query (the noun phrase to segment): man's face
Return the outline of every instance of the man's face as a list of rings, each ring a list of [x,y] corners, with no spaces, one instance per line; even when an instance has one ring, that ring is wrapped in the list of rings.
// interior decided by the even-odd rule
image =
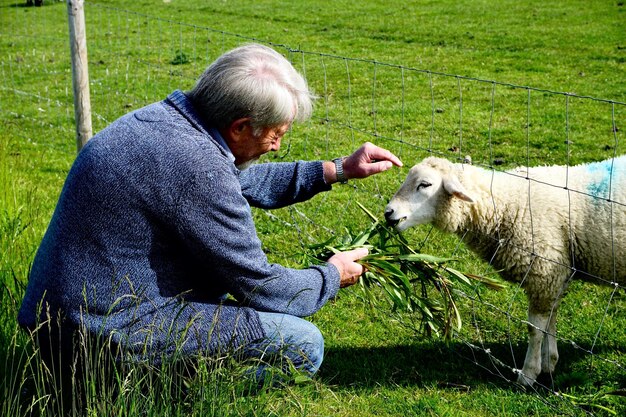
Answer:
[[[246,168],[257,160],[263,155],[271,151],[279,151],[282,138],[289,129],[292,123],[288,123],[263,129],[258,136],[255,136],[251,125],[246,122],[241,125],[235,134],[236,138],[231,137],[227,139],[231,151],[235,157],[235,163],[238,168],[242,169]]]

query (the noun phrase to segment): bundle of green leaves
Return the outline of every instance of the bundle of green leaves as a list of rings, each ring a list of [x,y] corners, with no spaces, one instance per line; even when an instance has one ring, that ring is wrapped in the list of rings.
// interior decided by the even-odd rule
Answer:
[[[361,204],[357,203],[362,210],[368,215],[372,222],[364,231],[354,234],[347,230],[345,235],[332,237],[324,242],[308,246],[309,251],[308,256],[312,262],[326,262],[334,253],[365,247],[369,249],[369,254],[358,261],[367,269],[360,279],[359,285],[369,303],[378,305],[381,299],[371,289],[381,287],[387,297],[394,312],[408,313],[418,318],[422,332],[429,337],[433,335],[449,339],[461,329],[462,321],[457,302],[461,290],[466,291],[476,291],[480,285],[493,289],[501,289],[505,286],[501,281],[460,271],[450,266],[457,259],[440,257],[419,252],[413,249],[402,235],[379,220]]]

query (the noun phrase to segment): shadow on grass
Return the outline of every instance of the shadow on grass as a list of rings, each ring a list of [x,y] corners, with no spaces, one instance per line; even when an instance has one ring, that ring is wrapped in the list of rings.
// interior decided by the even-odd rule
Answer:
[[[23,0],[11,3],[2,7],[18,8],[45,7],[54,5],[63,1],[64,0]]]
[[[473,353],[466,345],[459,343],[446,344],[441,342],[431,342],[427,344],[398,345],[372,348],[332,348],[328,350],[320,375],[332,384],[340,387],[345,386],[366,388],[384,385],[420,385],[443,384],[473,385],[502,381],[471,362],[464,357],[472,357]],[[505,375],[513,377],[508,371]]]
[[[467,390],[485,386],[516,390],[520,389],[515,382],[516,376],[511,368],[522,366],[527,344],[496,343],[487,345],[491,353],[491,357],[485,351],[475,350],[461,342],[446,343],[431,341],[426,343],[369,348],[329,348],[320,373],[321,378],[339,389],[344,388],[371,388],[381,386],[435,386],[445,389],[456,389]],[[560,358],[555,375],[541,375],[538,380],[539,384],[557,391],[565,390],[574,387],[589,387],[593,389],[603,386],[606,381],[611,381],[622,387],[626,386],[626,376],[617,364],[602,367],[597,365],[587,352],[571,345],[561,344],[559,348]],[[596,345],[594,349],[595,353],[605,355],[615,352],[615,346],[607,347]],[[491,358],[496,358],[505,364],[498,364]]]

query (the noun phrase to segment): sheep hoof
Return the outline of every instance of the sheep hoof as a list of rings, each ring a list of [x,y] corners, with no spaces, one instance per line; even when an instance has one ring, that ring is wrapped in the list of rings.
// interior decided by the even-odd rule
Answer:
[[[542,359],[542,373],[549,374],[553,374],[555,371],[557,363],[559,358],[558,354],[554,353],[549,355],[545,355]]]
[[[522,370],[517,369],[515,373],[518,373],[517,383],[523,387],[524,388],[532,388],[532,387],[536,381],[536,379],[524,374]]]
[[[556,361],[552,362],[548,362],[547,365],[545,360],[543,363],[542,361],[542,373],[548,374],[552,374],[555,372],[556,366]]]

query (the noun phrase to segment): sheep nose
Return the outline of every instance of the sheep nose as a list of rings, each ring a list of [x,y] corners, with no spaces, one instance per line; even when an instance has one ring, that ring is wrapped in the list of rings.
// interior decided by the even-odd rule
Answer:
[[[388,225],[393,226],[397,225],[399,221],[399,219],[393,219],[390,217],[394,214],[394,210],[389,208],[387,208],[384,213],[385,218]]]

